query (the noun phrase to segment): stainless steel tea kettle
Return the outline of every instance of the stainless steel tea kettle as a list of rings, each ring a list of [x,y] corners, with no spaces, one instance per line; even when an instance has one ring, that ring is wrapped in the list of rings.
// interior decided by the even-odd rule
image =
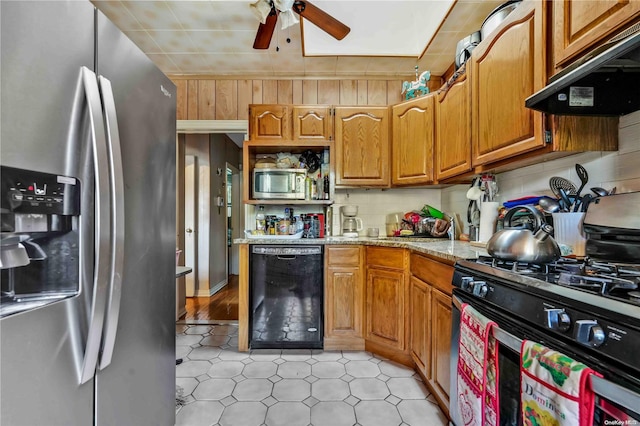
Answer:
[[[549,225],[545,223],[542,214],[533,207],[528,205],[514,207],[507,212],[504,219],[505,228],[495,233],[489,240],[487,244],[487,251],[491,256],[501,260],[515,261],[540,264],[552,262],[560,258],[561,253],[558,245],[551,235],[553,228]],[[529,210],[533,215],[536,221],[536,225],[533,230],[518,228],[509,228],[511,225],[510,221],[514,213],[523,208]]]

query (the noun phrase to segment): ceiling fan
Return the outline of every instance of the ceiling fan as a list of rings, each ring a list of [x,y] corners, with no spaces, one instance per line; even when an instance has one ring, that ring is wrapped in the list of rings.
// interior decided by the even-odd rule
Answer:
[[[283,29],[298,22],[293,12],[306,19],[336,39],[341,40],[350,32],[350,28],[306,0],[259,0],[250,6],[261,21],[256,36],[253,46],[254,49],[268,49],[276,24],[279,15],[283,18],[282,27]]]

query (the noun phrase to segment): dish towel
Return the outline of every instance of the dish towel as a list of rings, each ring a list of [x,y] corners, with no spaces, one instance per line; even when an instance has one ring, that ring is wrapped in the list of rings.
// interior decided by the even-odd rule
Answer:
[[[592,426],[593,420],[595,395],[592,390],[590,378],[591,374],[600,375],[588,367],[559,352],[550,349],[540,344],[525,340],[522,344],[521,357],[521,395],[523,420],[525,425]]]
[[[497,348],[496,341],[491,332],[492,328],[498,325],[467,304],[463,304],[461,314],[460,336],[457,371],[458,408],[465,426],[495,426],[499,424],[499,414],[497,385],[498,381]]]

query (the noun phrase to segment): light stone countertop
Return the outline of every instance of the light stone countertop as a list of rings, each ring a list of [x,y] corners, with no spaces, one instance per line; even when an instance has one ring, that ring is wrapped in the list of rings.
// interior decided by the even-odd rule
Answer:
[[[488,256],[485,248],[470,245],[468,242],[457,241],[453,241],[443,238],[422,238],[400,237],[384,237],[376,238],[360,237],[356,238],[334,237],[330,237],[319,239],[286,239],[270,238],[253,239],[235,239],[234,244],[267,244],[290,245],[309,245],[320,244],[325,245],[329,244],[334,245],[357,245],[390,247],[405,248],[410,249],[416,252],[422,253],[454,262],[461,259],[475,259],[479,256]]]

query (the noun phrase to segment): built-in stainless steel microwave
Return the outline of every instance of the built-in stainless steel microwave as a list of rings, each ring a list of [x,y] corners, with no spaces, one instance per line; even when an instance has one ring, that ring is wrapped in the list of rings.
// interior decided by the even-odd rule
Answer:
[[[289,169],[267,168],[255,168],[253,174],[253,199],[305,199],[305,187],[306,169]]]

